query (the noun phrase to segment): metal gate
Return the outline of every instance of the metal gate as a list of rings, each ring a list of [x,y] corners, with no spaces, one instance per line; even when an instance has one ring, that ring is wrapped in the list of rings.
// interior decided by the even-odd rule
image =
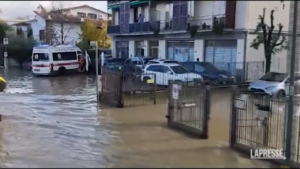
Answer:
[[[235,149],[240,150],[250,155],[252,149],[262,148],[265,149],[281,149],[285,150],[285,145],[286,127],[287,119],[285,107],[287,102],[285,98],[275,98],[265,94],[243,90],[234,90],[231,98],[232,106],[230,132],[230,146]],[[276,162],[283,162],[280,158]]]
[[[166,116],[168,120],[168,125],[194,135],[201,138],[208,138],[208,123],[210,115],[210,86],[203,84],[205,83],[200,83],[196,84],[193,82],[169,81],[169,92],[168,115]]]

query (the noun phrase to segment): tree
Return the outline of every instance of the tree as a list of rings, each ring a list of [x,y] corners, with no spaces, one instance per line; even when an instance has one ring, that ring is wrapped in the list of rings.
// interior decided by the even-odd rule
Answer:
[[[90,48],[89,43],[89,41],[97,41],[99,48],[110,48],[111,44],[111,40],[107,34],[107,27],[108,21],[100,20],[94,21],[96,20],[85,19],[84,23],[81,26],[81,33],[80,35],[81,41],[78,45],[83,48]]]
[[[270,72],[272,55],[280,52],[287,49],[288,47],[287,40],[286,36],[282,34],[283,25],[280,23],[276,26],[278,26],[278,31],[275,30],[274,19],[274,14],[275,10],[271,10],[270,17],[270,24],[269,26],[266,22],[265,24],[265,16],[266,11],[265,7],[263,10],[263,14],[258,16],[260,17],[258,19],[259,21],[256,27],[255,32],[257,34],[256,38],[252,41],[251,46],[251,47],[258,50],[260,45],[263,44],[264,48],[264,53],[266,62],[265,73],[266,73]]]
[[[6,37],[6,32],[11,30],[11,28],[7,23],[2,20],[0,20],[0,40],[1,38],[0,43],[1,45],[3,43],[2,39]]]
[[[59,2],[53,1],[52,3],[52,7],[51,11],[46,14],[48,14],[48,18],[46,20],[47,26],[46,30],[47,34],[49,37],[48,41],[53,45],[62,45],[72,43],[72,35],[70,34],[75,28],[75,22],[73,22],[69,21],[72,20],[76,17],[70,15],[70,10],[68,9],[64,9],[63,6],[63,2]]]

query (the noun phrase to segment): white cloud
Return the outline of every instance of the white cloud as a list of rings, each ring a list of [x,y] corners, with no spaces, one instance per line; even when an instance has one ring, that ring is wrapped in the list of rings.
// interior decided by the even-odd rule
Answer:
[[[29,17],[33,19],[34,15],[33,11],[36,10],[38,5],[40,4],[44,6],[46,8],[50,8],[53,1],[0,1],[0,8],[2,12],[2,14],[0,14],[0,18],[6,20],[14,20],[18,17]],[[64,3],[64,6],[69,7],[84,5],[88,5],[101,10],[103,11],[107,11],[107,1],[60,1]]]

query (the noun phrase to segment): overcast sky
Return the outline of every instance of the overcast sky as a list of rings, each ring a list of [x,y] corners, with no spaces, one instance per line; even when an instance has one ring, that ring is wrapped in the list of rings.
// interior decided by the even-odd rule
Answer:
[[[0,15],[0,18],[6,20],[13,20],[17,18],[18,17],[25,17],[30,16],[30,19],[34,17],[34,15],[33,11],[36,10],[38,5],[40,4],[44,6],[45,8],[48,7],[50,8],[52,3],[56,3],[59,1],[0,1],[0,8],[2,12]],[[64,5],[64,6],[68,7],[84,5],[85,4],[101,10],[103,11],[107,11],[107,1],[63,1]]]

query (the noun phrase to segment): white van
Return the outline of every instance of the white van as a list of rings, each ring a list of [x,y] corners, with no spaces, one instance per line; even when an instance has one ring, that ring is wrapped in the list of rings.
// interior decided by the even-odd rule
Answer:
[[[78,59],[80,55],[84,56],[81,50],[77,46],[61,45],[57,46],[41,45],[42,46],[35,47],[33,48],[32,59],[32,73],[35,75],[49,75],[64,74],[68,72],[79,72],[79,63]]]

